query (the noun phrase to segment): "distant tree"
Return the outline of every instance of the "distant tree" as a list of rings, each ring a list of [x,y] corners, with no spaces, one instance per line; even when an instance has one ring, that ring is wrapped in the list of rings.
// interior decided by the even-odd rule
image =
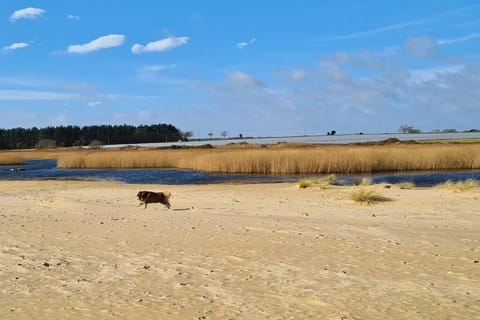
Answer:
[[[37,147],[37,143],[41,141],[38,147],[49,147],[48,140],[55,141],[56,146],[68,147],[75,146],[83,146],[94,140],[102,141],[107,144],[122,144],[175,141],[181,140],[183,136],[180,130],[169,124],[157,124],[145,126],[117,125],[85,126],[81,128],[77,126],[69,126],[47,127],[39,129],[35,127],[28,129],[21,128],[7,129],[0,129],[0,149],[12,149],[33,148]]]
[[[227,131],[223,131],[222,130],[221,135],[224,139],[228,136],[228,132]]]
[[[417,129],[412,126],[406,124],[401,126],[400,125],[399,132],[404,133],[419,133],[422,131],[418,129]]]
[[[443,129],[442,132],[445,133],[456,133],[459,132],[455,129]]]
[[[240,140],[241,139],[243,139],[243,134],[241,132],[239,135]]]
[[[331,135],[335,135],[336,133],[335,129],[334,131],[333,129],[331,132]]]
[[[193,132],[191,131],[186,131],[183,135],[184,140],[187,141],[192,137],[193,137]]]
[[[97,148],[101,147],[104,143],[101,141],[95,139],[93,140],[89,143],[89,147],[93,148]]]
[[[51,149],[56,147],[56,141],[52,139],[41,139],[35,144],[35,148],[38,149]]]
[[[210,132],[208,133],[209,139],[212,139],[213,135],[214,134]]]

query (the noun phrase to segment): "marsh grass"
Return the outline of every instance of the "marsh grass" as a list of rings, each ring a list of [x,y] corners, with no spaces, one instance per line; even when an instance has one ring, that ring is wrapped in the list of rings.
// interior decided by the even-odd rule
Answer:
[[[392,200],[388,198],[383,196],[376,192],[376,191],[364,188],[355,191],[351,193],[350,198],[352,200],[358,203],[364,203],[368,204],[378,202],[383,202],[390,201]]]
[[[336,176],[332,174],[318,179],[301,179],[298,181],[298,185],[300,189],[303,189],[311,187],[318,187],[324,189],[329,187],[330,186],[334,185],[338,185],[338,182]]]
[[[118,149],[65,149],[13,152],[23,158],[46,158],[57,159],[59,168],[175,168],[209,172],[231,173],[278,174],[341,174],[370,173],[390,171],[441,170],[480,169],[480,144],[441,144],[349,145],[321,145],[287,144],[283,143],[274,145],[234,145],[204,149],[148,149],[140,148]]]
[[[25,163],[25,159],[21,156],[17,154],[4,153],[0,153],[0,165],[14,165],[23,164]]]
[[[372,184],[371,180],[367,178],[355,178],[353,181],[353,185],[358,186],[368,186]]]
[[[456,192],[460,192],[469,191],[475,189],[480,188],[480,182],[474,179],[468,179],[464,181],[458,181],[456,182],[449,180],[443,183],[438,185],[437,187],[444,189],[450,190]]]
[[[397,186],[401,189],[411,189],[415,188],[415,183],[410,181],[402,181],[397,184]]]

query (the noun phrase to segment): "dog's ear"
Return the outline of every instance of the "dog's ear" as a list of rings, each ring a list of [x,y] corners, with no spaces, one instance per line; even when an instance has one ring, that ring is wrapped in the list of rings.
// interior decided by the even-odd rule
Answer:
[[[164,195],[167,199],[170,198],[171,194],[171,193],[167,191],[162,193],[164,194]]]

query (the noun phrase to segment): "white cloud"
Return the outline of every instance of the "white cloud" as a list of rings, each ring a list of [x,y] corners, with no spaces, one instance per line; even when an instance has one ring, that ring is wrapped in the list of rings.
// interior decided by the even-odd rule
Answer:
[[[80,20],[80,17],[76,15],[68,14],[67,17],[69,20]]]
[[[46,11],[46,10],[38,8],[29,7],[27,8],[21,9],[14,12],[12,14],[10,17],[10,21],[15,21],[19,19],[35,19],[41,17]]]
[[[23,48],[29,47],[29,44],[24,42],[19,42],[21,43],[14,43],[8,46],[3,47],[3,51],[11,51]]]
[[[134,44],[131,49],[132,53],[137,54],[148,52],[160,52],[172,49],[187,44],[190,38],[188,37],[178,37],[170,36],[172,37],[165,38],[160,40],[147,43],[146,45]]]
[[[123,45],[126,36],[119,34],[111,34],[104,36],[100,37],[88,43],[80,45],[70,45],[68,48],[68,53],[78,53],[80,54],[87,53],[103,49],[111,48],[116,47]]]

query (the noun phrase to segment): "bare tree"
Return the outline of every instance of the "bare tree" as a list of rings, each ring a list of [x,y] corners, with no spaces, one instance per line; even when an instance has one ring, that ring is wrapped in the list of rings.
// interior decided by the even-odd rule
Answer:
[[[405,125],[400,126],[399,131],[399,132],[404,133],[420,133],[421,131],[422,130],[417,129],[412,126],[404,124]]]
[[[183,135],[184,140],[188,141],[192,136],[193,138],[193,132],[191,131],[186,131]]]
[[[222,130],[221,135],[224,139],[228,136],[228,132],[227,131],[223,131]]]

